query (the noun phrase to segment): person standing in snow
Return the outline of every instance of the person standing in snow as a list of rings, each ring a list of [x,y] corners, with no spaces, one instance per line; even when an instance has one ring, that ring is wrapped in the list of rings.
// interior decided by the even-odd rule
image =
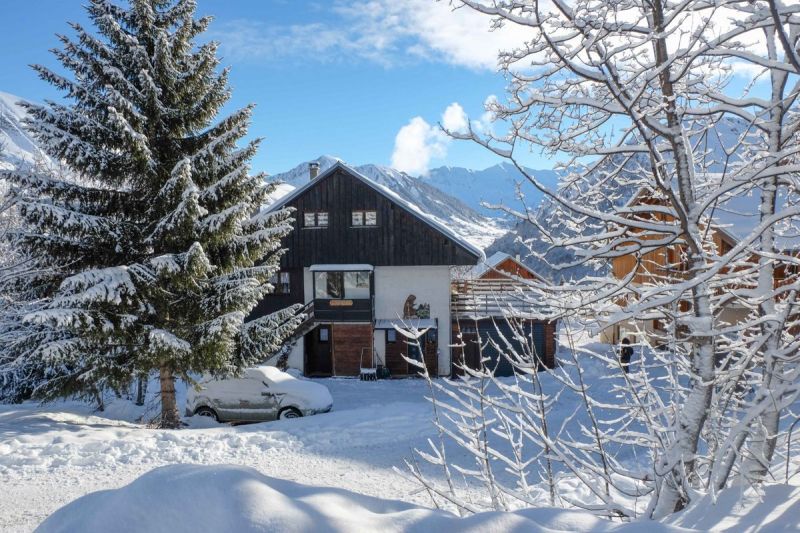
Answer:
[[[622,368],[626,374],[629,372],[629,368],[631,359],[633,355],[633,348],[630,344],[630,341],[627,337],[622,339],[621,343],[622,345],[620,352],[620,361]]]

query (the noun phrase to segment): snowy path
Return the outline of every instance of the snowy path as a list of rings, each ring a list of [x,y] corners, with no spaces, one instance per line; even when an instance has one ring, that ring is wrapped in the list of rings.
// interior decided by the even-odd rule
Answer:
[[[400,380],[373,383],[354,380],[333,379],[320,381],[328,385],[334,397],[335,411],[308,418],[232,427],[222,426],[174,431],[144,429],[139,425],[89,414],[86,406],[70,403],[41,407],[34,404],[0,407],[0,531],[30,531],[57,508],[88,492],[125,485],[143,473],[161,465],[178,463],[231,464],[251,466],[270,476],[313,485],[345,488],[362,494],[427,504],[427,496],[416,492],[415,486],[393,471],[394,466],[402,467],[412,448],[424,446],[425,439],[434,434],[430,421],[430,405],[424,400],[425,384],[417,380]]]

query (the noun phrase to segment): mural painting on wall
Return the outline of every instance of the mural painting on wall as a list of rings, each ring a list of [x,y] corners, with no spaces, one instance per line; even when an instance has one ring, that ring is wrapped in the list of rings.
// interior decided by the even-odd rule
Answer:
[[[403,318],[416,318],[425,319],[430,318],[430,304],[427,303],[415,304],[416,300],[416,296],[411,293],[406,300],[403,311]]]

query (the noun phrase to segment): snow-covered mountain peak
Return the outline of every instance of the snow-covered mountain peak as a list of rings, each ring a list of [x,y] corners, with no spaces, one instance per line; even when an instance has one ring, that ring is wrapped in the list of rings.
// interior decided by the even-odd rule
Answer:
[[[27,111],[19,103],[24,100],[10,93],[0,92],[0,170],[10,170],[34,163],[38,159],[46,157],[32,137],[25,129],[23,125],[23,120]]]

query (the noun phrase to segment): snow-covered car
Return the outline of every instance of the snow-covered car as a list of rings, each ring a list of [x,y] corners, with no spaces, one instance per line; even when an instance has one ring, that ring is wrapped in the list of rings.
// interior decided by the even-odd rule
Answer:
[[[263,366],[247,369],[240,378],[201,380],[198,387],[190,387],[187,395],[186,406],[186,416],[197,415],[208,416],[222,422],[250,422],[294,418],[327,412],[332,409],[333,402],[329,390],[323,385],[306,380],[296,378],[274,367]]]

